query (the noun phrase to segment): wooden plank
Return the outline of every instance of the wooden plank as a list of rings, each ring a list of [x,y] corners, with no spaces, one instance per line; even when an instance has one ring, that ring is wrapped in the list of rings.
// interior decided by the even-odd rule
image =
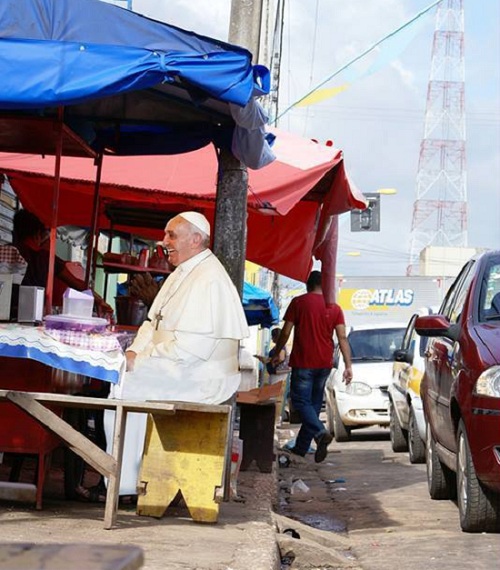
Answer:
[[[30,394],[26,392],[18,392],[12,391],[7,394],[6,398],[13,403],[25,411],[46,427],[58,435],[62,440],[66,442],[71,449],[80,456],[100,473],[107,477],[116,472],[116,462],[115,458],[105,452],[76,430],[54,413],[32,398]]]
[[[34,400],[45,403],[54,403],[66,407],[70,407],[94,409],[109,409],[114,410],[118,406],[122,406],[126,408],[130,411],[143,411],[147,412],[151,409],[160,413],[175,413],[175,405],[169,402],[155,403],[122,400],[69,395],[39,392],[24,392],[18,391],[22,393],[28,393]],[[6,399],[8,393],[15,391],[13,390],[0,390],[0,399]]]
[[[63,568],[81,568],[87,570],[138,570],[144,563],[144,553],[140,547],[125,545],[72,544],[47,544],[16,543],[12,544],[0,544],[0,570],[59,570]]]
[[[151,412],[162,414],[173,414],[176,410],[201,411],[209,413],[229,413],[231,406],[168,401],[136,401],[79,396],[39,392],[27,392],[34,400],[45,403],[54,403],[66,407],[82,407],[90,409],[107,409],[114,410],[118,405],[129,411],[146,413]],[[6,399],[8,393],[14,391],[4,389],[0,391],[0,399]]]
[[[279,381],[273,384],[267,384],[260,388],[256,388],[248,391],[243,391],[237,392],[236,399],[237,403],[256,404],[266,404],[279,398],[282,392],[285,381]]]
[[[190,411],[197,412],[214,413],[216,414],[225,413],[229,414],[231,410],[231,406],[226,404],[206,404],[186,402],[180,402],[176,401],[171,403],[175,404],[174,405],[176,410]],[[150,401],[151,404],[153,404],[157,401]]]

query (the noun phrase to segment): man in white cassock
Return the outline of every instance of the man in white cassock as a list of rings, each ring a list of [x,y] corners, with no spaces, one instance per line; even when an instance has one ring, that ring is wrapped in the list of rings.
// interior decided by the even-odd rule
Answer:
[[[164,245],[167,249],[170,263],[176,267],[158,293],[148,313],[148,318],[139,329],[134,341],[126,352],[127,371],[119,384],[113,386],[109,397],[130,400],[168,400],[215,404],[225,402],[238,390],[240,379],[238,355],[240,340],[249,336],[249,330],[239,295],[224,267],[209,248],[210,226],[206,217],[196,212],[184,212],[171,219],[165,229]],[[128,414],[120,491],[120,495],[133,495],[137,493],[136,486],[144,442],[147,418],[146,414]],[[105,411],[105,427],[109,453],[113,440],[113,412]]]

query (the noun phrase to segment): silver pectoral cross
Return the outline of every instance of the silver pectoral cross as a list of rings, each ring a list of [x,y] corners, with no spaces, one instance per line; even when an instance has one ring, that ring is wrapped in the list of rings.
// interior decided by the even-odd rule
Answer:
[[[159,329],[160,321],[164,320],[163,319],[163,317],[160,311],[159,310],[155,317],[156,324],[155,325],[155,330],[157,330]]]

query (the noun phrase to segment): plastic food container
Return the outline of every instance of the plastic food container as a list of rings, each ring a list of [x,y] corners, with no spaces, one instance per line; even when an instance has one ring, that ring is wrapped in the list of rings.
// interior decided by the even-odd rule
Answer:
[[[85,291],[79,291],[71,288],[67,288],[63,295],[63,315],[66,315],[76,317],[91,318],[94,302],[94,297],[92,291],[89,289]]]
[[[108,322],[104,319],[96,317],[91,317],[85,318],[66,315],[47,315],[44,319],[46,329],[67,330],[99,334],[105,332]]]

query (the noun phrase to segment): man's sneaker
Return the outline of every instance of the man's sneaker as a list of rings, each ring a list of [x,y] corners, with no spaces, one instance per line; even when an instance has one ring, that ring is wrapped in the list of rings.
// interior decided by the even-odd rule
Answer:
[[[316,441],[315,462],[318,463],[322,462],[326,457],[328,452],[327,449],[328,445],[333,441],[333,437],[330,433],[325,431],[320,435]]]

